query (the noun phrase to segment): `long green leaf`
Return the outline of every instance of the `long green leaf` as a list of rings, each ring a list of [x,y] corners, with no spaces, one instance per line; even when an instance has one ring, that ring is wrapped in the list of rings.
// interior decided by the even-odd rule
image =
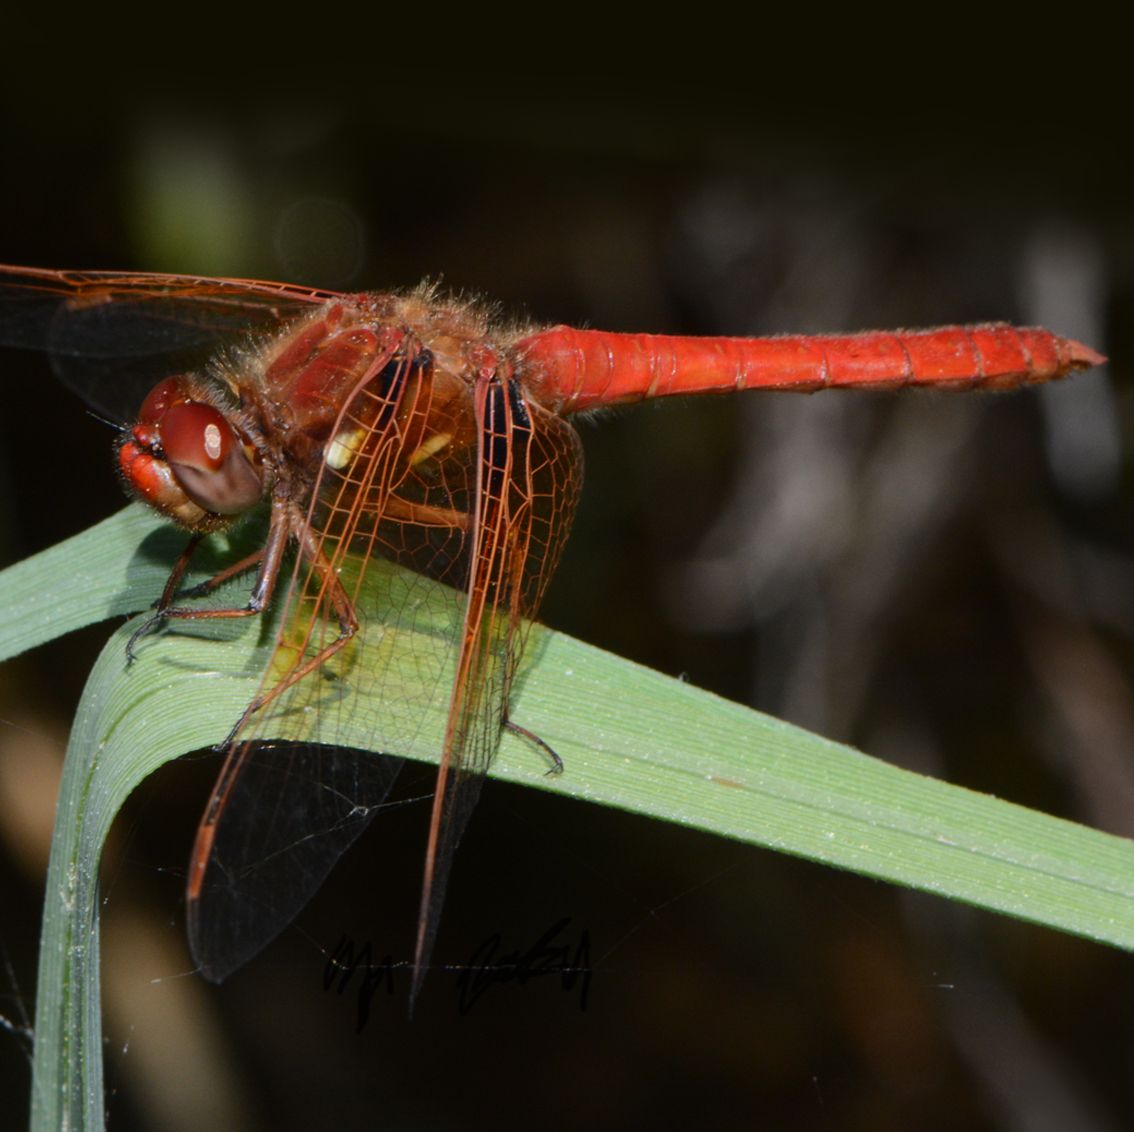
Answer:
[[[506,736],[492,772],[498,777],[688,825],[935,893],[1126,948],[1134,948],[1134,843],[896,768],[550,631],[537,628],[515,699],[513,712],[563,755],[567,773],[548,777],[518,742]],[[36,1024],[33,1127],[102,1127],[101,1044],[98,991],[97,864],[113,816],[134,787],[163,762],[221,739],[254,693],[271,634],[229,625],[227,631],[168,631],[147,639],[138,662],[125,665],[126,624],[113,634],[91,676],[76,718],[60,798],[45,905]],[[0,658],[92,622],[144,608],[159,594],[178,541],[140,508],[132,507],[83,534],[0,574]],[[359,746],[368,737],[351,732],[353,712],[327,712],[314,736]],[[422,720],[409,756],[430,758],[443,723],[436,711]],[[428,632],[433,614],[427,599],[409,633]],[[375,571],[375,584],[392,584],[396,571]]]

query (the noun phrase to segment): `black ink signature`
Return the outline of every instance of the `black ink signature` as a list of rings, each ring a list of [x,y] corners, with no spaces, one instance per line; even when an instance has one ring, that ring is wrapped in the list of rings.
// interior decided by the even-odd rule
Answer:
[[[323,980],[324,991],[332,990],[337,982],[337,993],[342,997],[357,973],[361,977],[356,990],[356,1033],[360,1033],[368,1022],[372,997],[383,984],[388,995],[392,995],[394,990],[393,979],[394,961],[387,955],[377,964],[373,963],[371,943],[367,942],[358,950],[350,937],[343,935],[328,956],[324,969]]]
[[[557,943],[555,938],[569,926],[570,918],[563,918],[550,927],[525,951],[518,950],[502,955],[497,954],[500,947],[500,933],[495,933],[478,946],[458,977],[458,997],[460,1014],[467,1014],[493,984],[514,981],[523,986],[532,978],[560,975],[562,988],[569,993],[578,987],[579,1009],[585,1012],[592,974],[589,933],[586,928],[581,931],[572,957],[568,942]]]

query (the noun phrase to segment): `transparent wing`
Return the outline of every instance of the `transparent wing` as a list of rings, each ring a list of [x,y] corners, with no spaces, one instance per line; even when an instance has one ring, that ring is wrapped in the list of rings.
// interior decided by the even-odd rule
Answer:
[[[351,748],[299,743],[262,741],[238,743],[228,755],[204,821],[212,836],[207,858],[206,895],[188,903],[188,931],[195,960],[206,977],[218,983],[258,953],[290,923],[324,881],[334,864],[371,822],[396,780],[402,760]]]
[[[331,435],[343,438],[321,465],[310,507],[294,516],[295,566],[280,602],[279,634],[257,698],[227,745],[225,763],[199,829],[191,861],[188,895],[188,927],[191,950],[204,975],[220,981],[271,942],[316,892],[335,862],[364,829],[392,786],[402,760],[380,753],[400,750],[396,708],[388,714],[378,701],[375,657],[363,657],[364,629],[380,639],[394,628],[403,596],[391,587],[397,574],[372,570],[370,590],[365,585],[384,511],[397,508],[393,494],[404,475],[404,426],[423,394],[412,346],[399,355],[387,348],[373,361],[335,421]],[[337,732],[348,733],[363,743],[335,742]]]
[[[581,450],[576,432],[565,421],[526,400],[518,383],[493,378],[478,385],[475,396],[478,433],[475,499],[464,612],[427,846],[411,996],[415,999],[431,957],[453,855],[479,794],[485,774],[497,750],[507,713],[509,692],[522,652],[529,620],[535,616],[570,529],[581,484]]]
[[[0,265],[0,345],[46,351],[58,376],[101,415],[122,423],[132,418],[145,394],[158,380],[173,373],[201,371],[219,350],[247,348],[260,333],[270,331],[312,305],[336,297],[331,293],[259,281],[137,273],[57,271]]]

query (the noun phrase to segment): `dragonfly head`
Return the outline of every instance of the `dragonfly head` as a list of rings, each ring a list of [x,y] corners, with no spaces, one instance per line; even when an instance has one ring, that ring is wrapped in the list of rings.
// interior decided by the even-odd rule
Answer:
[[[125,432],[118,448],[118,468],[128,492],[186,528],[200,532],[218,529],[259,502],[265,491],[265,474],[252,448],[227,414],[207,393],[182,376],[163,379],[146,397],[134,426]]]

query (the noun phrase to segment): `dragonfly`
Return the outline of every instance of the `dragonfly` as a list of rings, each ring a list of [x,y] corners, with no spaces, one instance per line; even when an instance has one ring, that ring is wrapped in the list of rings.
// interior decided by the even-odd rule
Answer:
[[[274,607],[280,614],[277,635],[256,693],[222,745],[223,766],[200,823],[187,874],[187,924],[191,952],[204,977],[218,982],[247,962],[285,929],[384,803],[398,771],[399,724],[388,723],[400,696],[419,697],[401,719],[440,697],[445,719],[426,845],[412,969],[411,1006],[430,962],[452,859],[503,734],[512,730],[541,748],[554,769],[563,769],[553,751],[509,716],[509,699],[526,639],[570,530],[582,481],[582,450],[571,416],[649,398],[756,390],[876,389],[1006,390],[1060,378],[1106,361],[1092,348],[1042,329],[995,323],[924,330],[766,337],[695,337],[525,325],[501,320],[483,303],[443,295],[430,284],[402,292],[342,293],[264,281],[173,275],[0,266],[0,344],[45,351],[60,377],[117,427],[116,464],[125,489],[189,534],[155,608],[135,632],[127,653],[140,655],[147,632],[186,621],[252,617]],[[409,693],[390,672],[350,662],[363,639],[396,636],[421,596],[415,577],[439,585],[445,611],[440,630],[411,637],[420,687]],[[365,749],[280,737],[286,722],[325,704],[345,682],[366,693],[349,701],[374,739]],[[263,544],[195,588],[182,585],[200,541],[267,509]],[[248,601],[228,608],[196,600],[244,574],[252,577]],[[404,568],[397,585],[367,585],[384,563]]]

